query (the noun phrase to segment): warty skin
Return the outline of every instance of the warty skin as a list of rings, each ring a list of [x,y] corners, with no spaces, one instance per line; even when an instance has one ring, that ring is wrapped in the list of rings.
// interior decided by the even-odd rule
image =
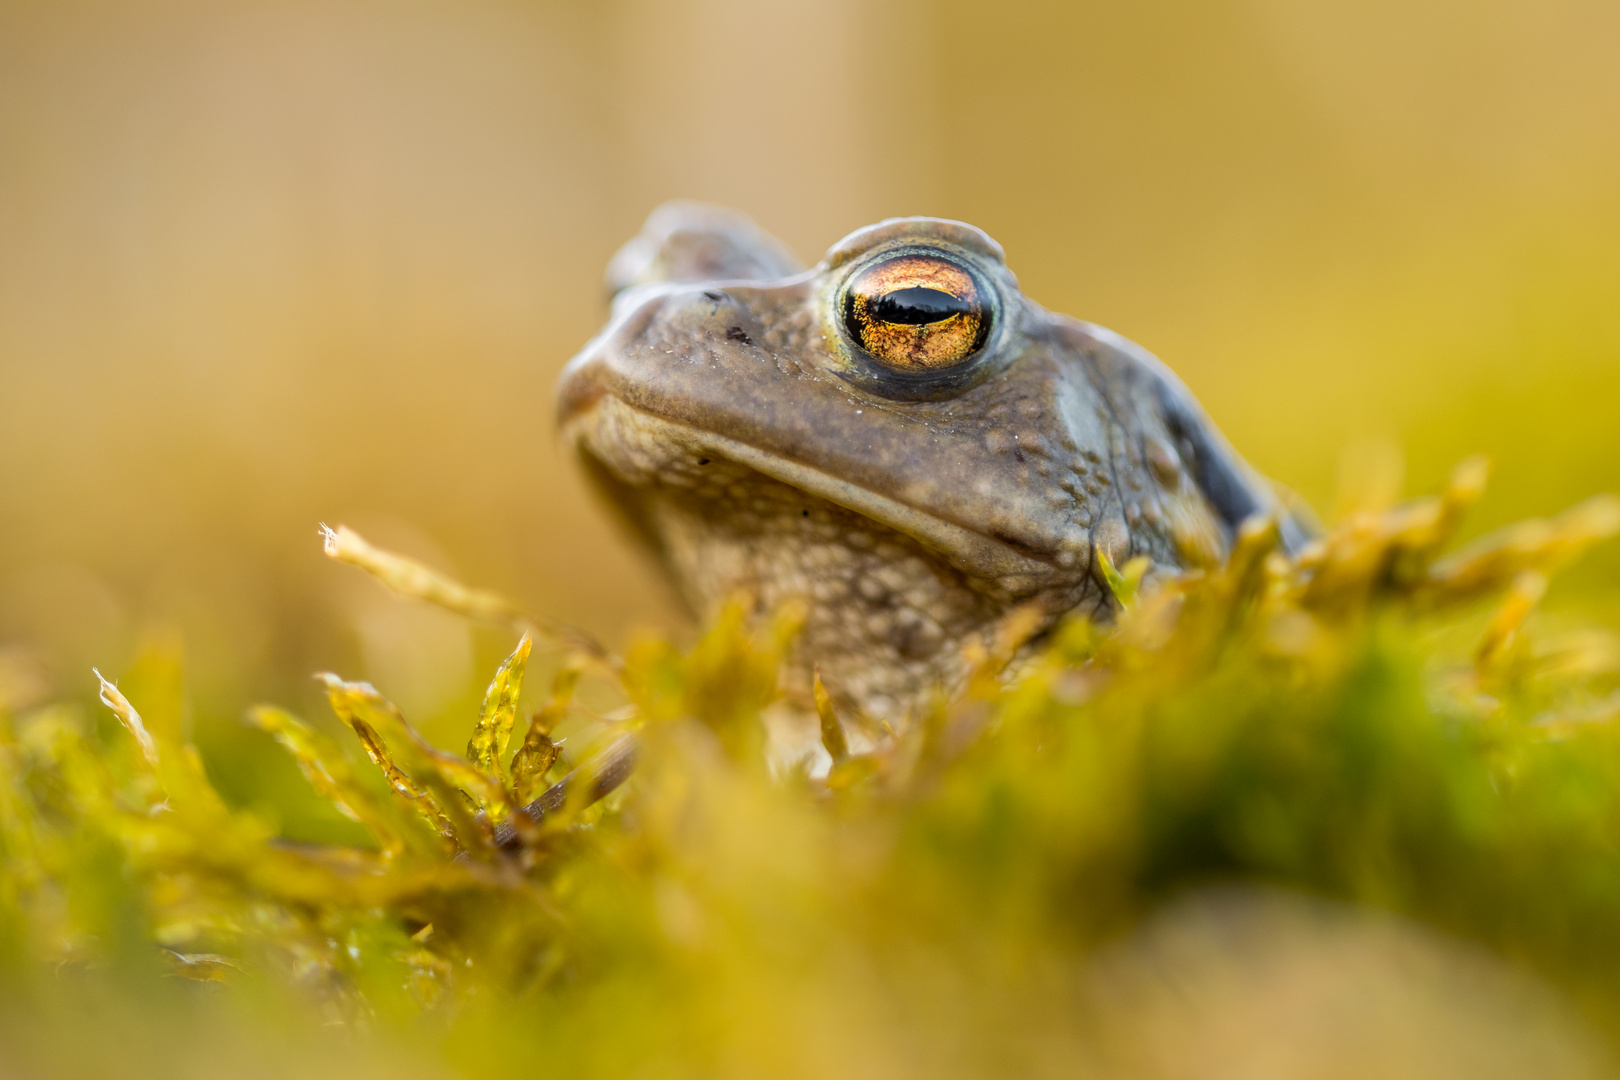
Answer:
[[[609,267],[613,306],[608,325],[566,366],[559,388],[560,428],[597,485],[665,566],[683,597],[700,617],[741,595],[763,611],[795,599],[809,602],[787,698],[805,706],[812,666],[850,710],[899,727],[920,696],[961,676],[965,646],[988,635],[1015,607],[1033,606],[1044,628],[1074,610],[1107,619],[1111,604],[1099,553],[1118,566],[1145,555],[1158,576],[1224,561],[1240,523],[1257,513],[1276,516],[1290,547],[1303,543],[1308,530],[1230,447],[1178,379],[1150,354],[1108,330],[1046,311],[1022,295],[997,243],[973,226],[934,218],[895,218],[850,234],[809,270],[743,216],[698,203],[661,207]],[[851,284],[875,266],[899,287],[918,280],[916,267],[944,269],[968,302],[912,288],[862,306],[898,318],[880,339],[852,316]],[[935,350],[967,347],[968,334],[926,336],[949,327],[981,327],[972,354],[932,367],[893,352],[893,341],[944,342]],[[774,734],[780,753],[809,752],[814,729],[784,719]],[[930,298],[955,305],[957,322],[924,322],[941,314]]]

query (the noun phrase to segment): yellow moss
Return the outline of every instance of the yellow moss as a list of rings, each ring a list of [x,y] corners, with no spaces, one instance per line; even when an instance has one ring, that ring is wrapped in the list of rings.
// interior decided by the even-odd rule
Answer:
[[[242,1001],[295,1000],[402,1047],[430,1016],[444,1066],[466,1076],[537,1069],[569,1075],[1069,1075],[1083,1064],[1106,1066],[1124,1023],[1085,987],[1101,948],[1179,894],[1217,881],[1277,884],[1391,912],[1534,965],[1603,1025],[1620,1016],[1620,645],[1605,631],[1544,634],[1534,614],[1552,571],[1617,528],[1615,504],[1604,500],[1443,553],[1484,473],[1470,462],[1437,498],[1386,506],[1362,498],[1332,533],[1294,559],[1280,553],[1275,523],[1252,523],[1223,569],[1145,584],[1141,566],[1104,567],[1123,610],[1110,628],[1071,619],[1031,651],[1031,613],[1016,611],[968,661],[968,676],[867,754],[852,755],[836,707],[817,677],[810,688],[833,765],[825,780],[773,781],[763,765],[763,712],[775,704],[800,611],[759,622],[732,604],[689,651],[646,638],[620,663],[508,620],[520,637],[485,689],[464,757],[434,747],[375,686],[321,675],[331,706],[394,792],[372,790],[339,745],[283,710],[260,706],[248,718],[290,754],[316,792],[375,836],[376,849],[286,844],[261,816],[221,800],[183,734],[179,654],[158,643],[121,690],[103,679],[100,693],[125,734],[106,743],[61,706],[0,713],[0,978],[14,982],[47,964],[120,969],[142,986],[164,973],[207,982]],[[333,552],[409,593],[479,617],[515,610],[335,530]],[[551,646],[561,660],[549,694],[506,764],[531,648]],[[604,719],[573,703],[585,670],[615,685],[632,710]],[[599,746],[548,788],[565,723]]]

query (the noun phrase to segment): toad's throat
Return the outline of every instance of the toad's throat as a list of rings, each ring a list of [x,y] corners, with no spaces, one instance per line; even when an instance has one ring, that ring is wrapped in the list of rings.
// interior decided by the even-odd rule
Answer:
[[[567,423],[566,435],[600,462],[615,479],[631,487],[662,486],[695,491],[715,486],[703,475],[715,465],[728,464],[842,508],[907,537],[984,588],[1010,597],[1036,593],[1064,575],[1051,561],[999,537],[994,537],[815,468],[738,440],[680,423],[629,405],[613,395],[605,395]]]
[[[631,484],[589,452],[585,458],[607,490],[628,511],[658,551],[686,602],[699,617],[711,617],[721,604],[744,600],[761,613],[804,602],[806,619],[791,658],[793,669],[786,682],[790,698],[808,694],[810,665],[820,668],[835,695],[870,715],[898,719],[917,695],[931,686],[955,681],[963,648],[1001,615],[1009,605],[917,540],[874,519],[705,450],[679,464],[666,460],[655,477]]]
[[[918,685],[1005,607],[979,582],[961,573],[912,538],[870,518],[727,461],[712,458],[707,468],[719,483],[694,492],[662,483],[642,490],[642,514],[680,588],[695,611],[711,614],[719,604],[746,597],[764,612],[794,601],[809,602],[801,652],[813,662],[828,665],[841,687],[862,695]],[[885,673],[862,671],[874,665]]]
[[[964,647],[985,637],[1012,608],[1036,601],[1054,618],[1103,596],[1085,577],[1051,584],[1055,568],[1010,546],[772,454],[631,408],[609,395],[569,419],[565,434],[580,448],[589,472],[654,546],[695,614],[706,617],[728,600],[748,596],[762,612],[796,600],[808,602],[808,618],[794,653],[795,674],[787,684],[808,692],[810,664],[820,667],[834,693],[873,716],[897,719],[931,687],[954,684],[964,671]]]

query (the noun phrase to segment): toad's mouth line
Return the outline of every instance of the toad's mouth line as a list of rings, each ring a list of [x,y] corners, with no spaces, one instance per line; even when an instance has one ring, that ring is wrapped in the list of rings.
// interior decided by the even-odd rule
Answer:
[[[606,395],[648,428],[665,431],[671,444],[689,446],[713,457],[726,459],[778,482],[840,506],[912,538],[941,554],[960,570],[980,579],[993,579],[1013,592],[1033,591],[1057,576],[1053,562],[1028,552],[1003,539],[946,520],[927,511],[758,447],[672,420],[631,405],[612,395]],[[565,426],[565,438],[582,442],[576,433],[603,404],[600,398],[589,409],[575,414]]]

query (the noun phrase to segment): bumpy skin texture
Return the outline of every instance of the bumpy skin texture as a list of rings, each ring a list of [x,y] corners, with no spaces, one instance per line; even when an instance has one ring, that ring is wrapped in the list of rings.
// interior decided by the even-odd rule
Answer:
[[[808,667],[818,664],[836,696],[896,725],[921,694],[960,675],[964,648],[1017,606],[1034,604],[1048,623],[1076,609],[1107,617],[1110,603],[1096,553],[1105,550],[1116,566],[1145,554],[1158,574],[1219,563],[1243,519],[1275,513],[1291,545],[1305,533],[1221,437],[1179,381],[1147,352],[1104,329],[1046,312],[1022,296],[996,242],[969,225],[931,218],[895,219],[855,232],[808,272],[744,217],[714,207],[672,203],[658,210],[609,268],[609,286],[616,294],[610,323],[566,368],[560,386],[560,424],[592,476],[661,558],[699,615],[741,593],[765,609],[795,597],[810,601],[793,694],[808,691]],[[994,294],[994,330],[971,360],[937,377],[898,376],[857,345],[840,314],[841,291],[854,274],[897,252],[940,256],[971,270]]]

